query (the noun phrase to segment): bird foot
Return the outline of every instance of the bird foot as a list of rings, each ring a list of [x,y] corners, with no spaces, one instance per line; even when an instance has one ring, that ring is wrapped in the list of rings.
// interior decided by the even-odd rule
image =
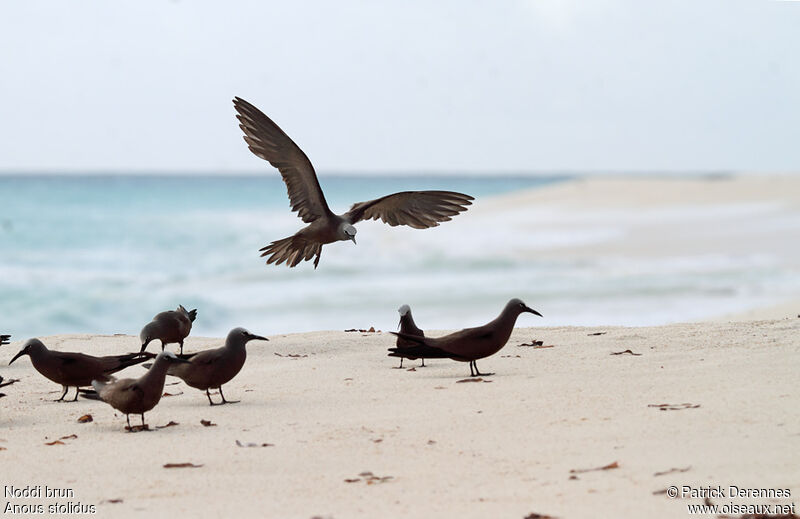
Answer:
[[[475,377],[480,377],[491,376],[495,374],[496,373],[479,373],[479,372],[470,376]]]
[[[241,402],[239,401],[234,401],[224,400],[218,403],[210,402],[210,406],[216,406],[228,404],[233,404]]]
[[[141,425],[131,426],[125,426],[125,428],[126,432],[135,433],[135,432],[150,431],[149,425],[145,424]]]

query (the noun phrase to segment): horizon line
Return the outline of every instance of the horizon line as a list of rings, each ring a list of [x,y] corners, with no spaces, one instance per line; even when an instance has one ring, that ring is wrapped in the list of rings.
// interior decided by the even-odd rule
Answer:
[[[355,178],[372,177],[411,177],[415,176],[462,177],[506,177],[533,178],[579,176],[607,176],[611,175],[628,176],[652,175],[657,176],[725,176],[748,175],[786,175],[800,172],[796,170],[750,170],[718,169],[598,169],[591,170],[569,169],[537,170],[454,170],[449,169],[385,170],[332,170],[317,172],[321,177],[351,177]],[[272,173],[262,170],[173,170],[133,169],[129,170],[115,169],[106,170],[94,169],[84,171],[71,169],[57,170],[40,169],[32,170],[24,170],[0,169],[0,177],[17,177],[30,176],[35,177],[58,176],[88,177],[117,176],[144,177],[199,176],[210,177],[254,177]]]

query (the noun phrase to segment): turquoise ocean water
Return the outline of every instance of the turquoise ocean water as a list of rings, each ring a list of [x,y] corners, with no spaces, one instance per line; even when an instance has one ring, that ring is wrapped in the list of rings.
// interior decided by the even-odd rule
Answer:
[[[362,326],[382,316],[370,310],[388,308],[387,326],[395,321],[394,308],[405,302],[392,287],[396,282],[410,289],[408,278],[420,272],[453,274],[436,251],[415,254],[411,263],[402,266],[374,254],[380,238],[362,229],[358,237],[360,254],[338,258],[335,252],[354,245],[342,243],[324,247],[320,268],[315,271],[309,262],[295,269],[265,265],[257,250],[271,241],[292,234],[304,224],[289,210],[286,190],[278,175],[250,176],[111,176],[13,175],[0,177],[0,195],[3,201],[0,216],[0,326],[3,332],[22,337],[60,333],[136,333],[156,312],[182,304],[201,311],[194,330],[199,334],[220,335],[240,324],[267,333]],[[562,181],[562,177],[518,178],[403,176],[374,177],[328,176],[321,179],[330,207],[341,213],[352,203],[407,189],[447,189],[465,192],[480,198]],[[459,219],[433,230],[445,241],[447,228]],[[480,264],[455,267],[480,272]],[[425,287],[416,300],[427,300]]]
[[[518,326],[559,325],[648,325],[700,319],[773,302],[800,292],[798,273],[777,264],[762,252],[743,249],[721,254],[675,258],[595,256],[546,253],[564,246],[599,243],[618,232],[630,214],[599,214],[567,231],[548,226],[546,222],[571,217],[569,213],[554,215],[536,207],[517,208],[515,229],[477,207],[492,197],[567,181],[568,177],[496,177],[418,176],[363,177],[322,175],[321,182],[332,210],[341,213],[353,203],[408,189],[449,189],[474,195],[476,208],[436,228],[422,231],[368,222],[358,224],[358,245],[342,242],[325,246],[317,271],[309,261],[293,269],[265,265],[257,250],[271,241],[291,235],[304,224],[289,210],[285,187],[277,174],[252,176],[58,176],[36,175],[0,176],[0,332],[13,334],[17,339],[63,333],[134,334],[159,311],[182,305],[200,310],[193,334],[223,337],[231,327],[244,326],[260,334],[370,327],[395,329],[398,306],[410,303],[422,328],[455,328],[481,324],[494,317],[508,298],[521,297],[546,318],[523,317]],[[674,219],[681,226],[687,215],[675,211]]]

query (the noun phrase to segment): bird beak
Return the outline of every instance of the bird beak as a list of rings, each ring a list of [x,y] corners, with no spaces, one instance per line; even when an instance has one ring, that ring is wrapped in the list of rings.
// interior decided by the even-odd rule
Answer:
[[[524,308],[525,313],[526,312],[528,312],[534,314],[538,316],[543,317],[539,312],[530,308],[526,306]]]
[[[351,236],[350,238],[353,243],[356,244],[356,241],[355,236]]]
[[[253,334],[248,334],[248,340],[258,340],[269,341],[269,339],[265,337]]]
[[[9,363],[9,365],[10,365],[16,360],[20,357],[26,354],[25,348],[15,355]]]

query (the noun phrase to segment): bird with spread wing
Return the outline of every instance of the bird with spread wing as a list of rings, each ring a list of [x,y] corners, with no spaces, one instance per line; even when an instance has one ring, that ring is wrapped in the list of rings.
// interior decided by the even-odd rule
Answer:
[[[448,191],[408,191],[395,193],[369,201],[355,203],[347,213],[336,215],[329,209],[314,169],[308,157],[275,123],[256,107],[237,96],[233,101],[245,140],[252,152],[278,169],[287,187],[291,207],[307,225],[292,236],[271,243],[260,250],[262,257],[268,256],[267,264],[274,263],[278,265],[285,262],[287,266],[294,267],[301,262],[314,258],[314,268],[318,265],[323,245],[339,241],[355,241],[356,230],[354,224],[363,220],[380,220],[391,226],[404,225],[419,229],[434,227],[467,209],[474,197],[465,194]]]

